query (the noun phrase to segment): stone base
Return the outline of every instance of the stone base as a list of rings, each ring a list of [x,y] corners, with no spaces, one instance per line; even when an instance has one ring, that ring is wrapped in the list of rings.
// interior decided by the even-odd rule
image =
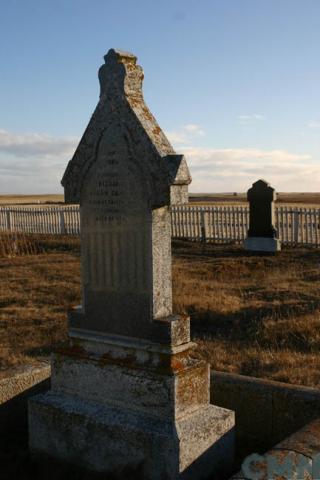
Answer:
[[[139,413],[86,401],[76,397],[50,392],[33,398],[29,403],[30,448],[33,453],[52,456],[68,463],[72,462],[85,469],[97,472],[121,474],[122,471],[128,472],[139,472],[139,478],[148,480],[201,479],[209,477],[221,480],[228,475],[228,468],[232,469],[234,441],[234,412],[210,404],[174,422]]]
[[[248,237],[247,239],[246,237],[244,244],[245,250],[249,251],[264,252],[272,252],[270,253],[276,252],[281,250],[281,242],[279,239],[262,237]]]
[[[132,478],[123,472],[139,472],[139,478],[149,480],[201,479],[210,476],[222,480],[222,471],[226,473],[233,464],[234,448],[234,412],[210,405],[209,376],[209,365],[191,355],[194,344],[189,342],[175,347],[153,344],[149,342],[111,336],[97,336],[93,333],[73,330],[69,345],[53,354],[51,391],[30,400],[29,415],[30,448],[40,456],[48,456],[92,471],[111,474],[120,472],[123,478]]]

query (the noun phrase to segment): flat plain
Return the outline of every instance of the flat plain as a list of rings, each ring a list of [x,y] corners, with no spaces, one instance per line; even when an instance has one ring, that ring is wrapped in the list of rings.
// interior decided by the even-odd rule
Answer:
[[[232,193],[204,194],[198,193],[189,195],[189,200],[191,204],[200,205],[210,205],[214,204],[233,205],[242,205],[246,204],[246,193],[239,193],[236,192]],[[309,192],[305,193],[299,192],[285,193],[279,192],[277,195],[277,199],[276,204],[305,207],[316,207],[320,205],[320,193],[316,192]]]
[[[196,353],[210,362],[213,369],[318,387],[320,383],[320,296],[320,250],[303,248],[285,248],[277,255],[257,255],[246,252],[238,245],[217,245],[192,242],[173,241],[173,278],[174,312],[188,314],[191,318],[193,339],[198,343]],[[46,236],[6,236],[2,234],[0,244],[1,287],[0,292],[0,366],[4,376],[8,367],[28,362],[35,362],[48,356],[55,347],[67,340],[67,310],[80,302],[80,246],[78,237]],[[13,239],[15,243],[15,250],[3,247]]]
[[[212,194],[204,193],[191,193],[189,196],[189,200],[191,204],[197,204],[201,205],[212,204],[235,205],[244,204],[246,203],[246,193],[216,193]],[[0,205],[18,205],[53,204],[60,204],[64,202],[64,196],[61,194],[45,194],[43,195],[0,195]],[[315,192],[301,193],[283,193],[279,192],[277,203],[282,204],[306,206],[316,206],[320,205],[320,193]]]
[[[58,204],[64,202],[64,197],[62,194],[30,195],[17,195],[11,194],[13,195],[0,195],[0,205],[21,205],[44,204]]]

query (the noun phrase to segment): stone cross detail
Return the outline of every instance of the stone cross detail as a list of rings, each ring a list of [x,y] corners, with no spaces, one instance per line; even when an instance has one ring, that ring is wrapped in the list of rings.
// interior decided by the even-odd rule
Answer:
[[[69,163],[62,181],[67,202],[80,202],[82,262],[83,306],[70,314],[70,329],[80,329],[141,338],[162,342],[173,342],[174,330],[180,330],[180,320],[172,315],[171,262],[171,240],[170,205],[188,201],[187,189],[191,179],[184,157],[176,154],[151,113],[144,102],[142,91],[143,71],[132,54],[111,49],[105,57],[105,64],[100,68],[99,77],[101,91],[100,100],[73,158]]]

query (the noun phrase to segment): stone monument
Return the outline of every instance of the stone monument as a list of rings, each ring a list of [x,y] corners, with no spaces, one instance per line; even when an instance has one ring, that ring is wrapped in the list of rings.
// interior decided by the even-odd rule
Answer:
[[[227,469],[232,465],[234,436],[234,413],[209,404],[209,365],[193,356],[189,319],[172,313],[171,269],[171,236],[170,205],[187,202],[187,189],[191,180],[184,156],[176,154],[145,104],[142,93],[143,72],[134,55],[111,49],[105,57],[105,64],[100,68],[99,77],[101,89],[100,100],[76,151],[66,170],[62,181],[67,202],[79,202],[81,215],[82,305],[69,314],[69,345],[55,352],[52,361],[52,386],[49,392],[31,399],[29,407],[30,447],[34,454],[44,454],[98,472],[139,471],[142,479],[198,479],[215,472]]]
[[[267,252],[275,252],[281,250],[281,243],[277,236],[277,231],[275,227],[275,208],[274,203],[276,199],[276,194],[275,189],[270,186],[265,180],[257,180],[247,192],[247,198],[249,202],[250,215],[249,224],[248,236],[245,242],[245,249],[250,251]]]

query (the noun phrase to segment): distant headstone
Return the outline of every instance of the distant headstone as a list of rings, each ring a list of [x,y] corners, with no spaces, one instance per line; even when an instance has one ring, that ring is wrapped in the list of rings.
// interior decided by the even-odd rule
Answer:
[[[247,192],[247,197],[249,204],[249,225],[248,236],[245,242],[245,250],[268,252],[273,252],[281,250],[281,244],[277,236],[277,232],[275,226],[275,208],[274,203],[276,199],[276,194],[275,189],[270,186],[265,180],[257,180]]]
[[[209,404],[209,365],[193,357],[189,319],[172,313],[170,205],[187,201],[188,185],[191,180],[184,156],[176,154],[145,104],[142,95],[143,72],[134,55],[110,49],[99,72],[101,96],[97,107],[63,178],[66,201],[80,203],[83,304],[70,313],[69,328],[70,345],[54,354],[52,368],[52,390],[46,395],[37,397],[30,402],[30,446],[33,452],[49,455],[104,473],[139,470],[140,478],[153,480],[186,478],[199,479],[221,470],[226,471],[232,465],[234,436],[234,413]]]

